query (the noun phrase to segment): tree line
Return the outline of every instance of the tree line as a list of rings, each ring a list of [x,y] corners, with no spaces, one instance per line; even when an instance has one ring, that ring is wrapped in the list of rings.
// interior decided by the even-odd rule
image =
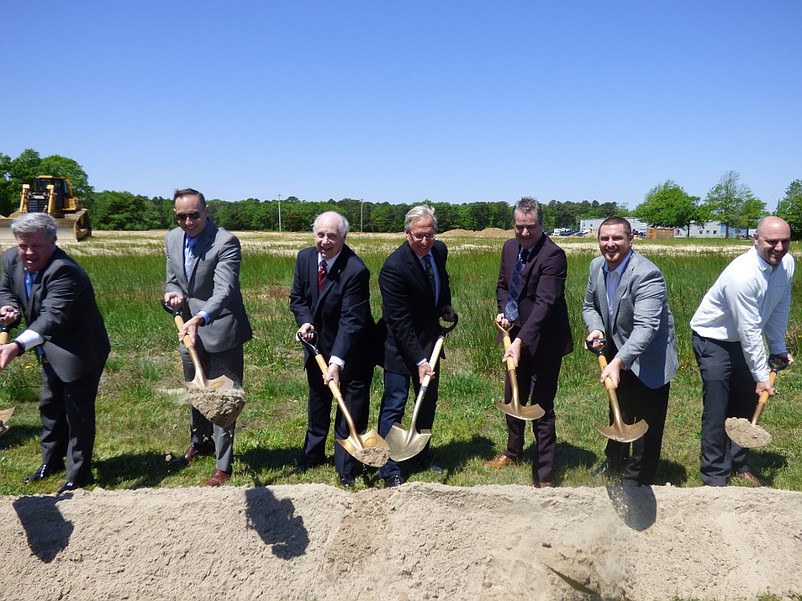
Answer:
[[[426,200],[413,203],[377,203],[348,198],[324,201],[304,201],[294,196],[285,198],[267,199],[250,198],[236,201],[207,198],[215,222],[229,230],[308,231],[315,217],[325,210],[337,210],[349,220],[352,231],[377,232],[397,232],[401,230],[405,213],[416,204],[427,203],[435,208],[439,231],[462,229],[475,231],[490,228],[511,229],[513,225],[512,204],[505,201],[476,202],[456,204]],[[730,229],[754,228],[759,218],[767,214],[766,206],[740,181],[738,172],[728,171],[703,199],[690,195],[671,179],[652,188],[634,211],[614,202],[552,200],[544,204],[544,229],[566,228],[577,229],[581,219],[603,218],[616,215],[636,217],[654,227],[689,228],[690,224],[717,221],[725,225],[728,237]],[[84,170],[74,159],[57,155],[42,157],[34,149],[26,149],[15,159],[0,152],[0,214],[7,216],[17,209],[22,183],[32,184],[37,175],[52,175],[70,178],[74,190],[90,213],[93,229],[134,231],[175,227],[171,198],[144,196],[125,191],[94,191]],[[802,180],[795,180],[789,186],[775,213],[790,222],[794,239],[802,238]]]

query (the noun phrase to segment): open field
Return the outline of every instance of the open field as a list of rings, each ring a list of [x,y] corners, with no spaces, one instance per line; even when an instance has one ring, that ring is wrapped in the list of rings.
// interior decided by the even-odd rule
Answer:
[[[753,452],[751,466],[780,491],[731,487],[715,490],[701,487],[698,468],[701,385],[690,345],[689,319],[703,295],[729,260],[749,246],[749,241],[638,241],[635,246],[663,269],[676,321],[681,367],[673,383],[659,481],[671,485],[630,493],[589,477],[588,470],[601,459],[605,441],[593,426],[607,421],[607,403],[593,355],[581,349],[584,332],[580,312],[589,262],[598,252],[593,238],[557,238],[569,255],[568,301],[576,350],[565,359],[556,407],[558,434],[557,490],[533,490],[529,464],[492,472],[481,463],[501,451],[506,440],[503,416],[492,403],[502,396],[504,371],[492,324],[499,249],[508,232],[445,232],[458,327],[448,338],[432,447],[444,474],[413,470],[400,491],[382,491],[375,470],[357,479],[356,494],[326,486],[335,482],[333,464],[291,476],[306,430],[305,379],[288,299],[295,253],[311,242],[311,234],[243,233],[242,287],[256,337],[246,347],[245,391],[248,403],[238,423],[233,478],[222,490],[198,489],[214,468],[209,457],[180,472],[168,473],[164,457],[184,450],[189,441],[187,407],[180,406],[181,376],[174,325],[159,305],[164,277],[163,232],[96,233],[89,242],[63,244],[90,272],[112,341],[112,353],[100,388],[95,466],[97,486],[58,501],[48,496],[63,483],[57,477],[26,487],[21,480],[38,466],[38,367],[29,353],[0,375],[0,407],[17,406],[10,430],[0,441],[0,508],[9,541],[0,555],[26,581],[36,572],[53,584],[40,591],[11,590],[13,599],[181,598],[189,585],[202,581],[204,593],[247,599],[341,599],[353,590],[362,599],[739,598],[802,595],[802,583],[792,558],[802,556],[802,409],[799,404],[802,376],[796,367],[783,373],[760,423],[774,436],[773,444]],[[347,240],[371,268],[374,318],[381,314],[376,276],[384,259],[402,240],[401,235],[352,235]],[[789,338],[791,352],[798,352],[802,306],[797,277]],[[371,423],[375,426],[382,379],[377,369],[373,382]]]

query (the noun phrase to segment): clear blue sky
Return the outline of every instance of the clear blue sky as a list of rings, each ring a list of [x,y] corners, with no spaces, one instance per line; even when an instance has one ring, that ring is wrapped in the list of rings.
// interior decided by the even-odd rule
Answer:
[[[802,1],[593,1],[587,2],[389,1],[97,1],[74,2],[7,0],[2,9],[2,94],[0,98],[0,151],[14,158],[25,148],[73,158],[84,167],[94,188],[168,197],[177,187],[197,187],[209,197],[230,200],[295,196],[307,200],[358,198],[374,202],[460,202],[514,200],[532,194],[542,201],[613,201],[635,207],[652,187],[670,178],[701,198],[731,169],[772,211],[790,183],[802,176],[802,35]]]

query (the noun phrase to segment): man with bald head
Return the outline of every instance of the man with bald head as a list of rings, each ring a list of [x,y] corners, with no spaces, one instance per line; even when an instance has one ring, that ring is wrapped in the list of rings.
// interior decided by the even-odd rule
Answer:
[[[795,265],[793,257],[788,253],[790,242],[790,226],[783,220],[772,215],[761,219],[754,235],[754,246],[731,262],[706,294],[690,323],[693,333],[693,346],[703,381],[703,399],[701,461],[701,475],[704,483],[711,486],[726,486],[732,476],[754,485],[765,486],[765,482],[752,472],[747,462],[747,451],[728,438],[724,428],[727,417],[752,418],[760,394],[766,390],[772,396],[775,390],[770,382],[769,356],[775,356],[780,362],[790,365],[794,360],[784,344],[790,310],[792,281]]]

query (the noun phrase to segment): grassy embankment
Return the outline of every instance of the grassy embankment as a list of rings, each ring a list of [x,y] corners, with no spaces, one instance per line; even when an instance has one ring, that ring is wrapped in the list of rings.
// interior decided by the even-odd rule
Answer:
[[[213,469],[213,460],[205,457],[177,474],[166,471],[165,454],[183,452],[189,441],[187,408],[178,404],[181,379],[173,322],[159,306],[165,272],[160,235],[99,233],[89,241],[67,246],[90,273],[112,342],[112,350],[97,403],[96,484],[110,490],[146,486],[195,486],[205,481]],[[293,339],[295,325],[287,303],[296,251],[310,243],[311,234],[243,234],[244,254],[241,282],[256,338],[246,346],[246,389],[248,404],[238,424],[233,484],[246,486],[306,482],[336,482],[332,464],[296,476],[288,475],[299,456],[306,423],[306,380],[301,368],[301,348]],[[446,234],[455,307],[461,316],[459,326],[446,340],[447,361],[442,362],[440,400],[432,439],[433,451],[447,472],[439,476],[426,471],[409,474],[409,479],[467,486],[486,484],[530,484],[531,470],[529,464],[494,472],[481,464],[502,450],[506,439],[503,416],[492,403],[502,396],[504,372],[500,348],[494,346],[495,283],[502,238]],[[748,241],[705,241],[693,240],[638,241],[636,247],[660,266],[668,283],[671,307],[676,318],[681,367],[673,383],[659,481],[681,486],[700,486],[698,463],[702,390],[691,347],[688,323],[703,294],[731,258],[748,247]],[[576,350],[564,360],[557,405],[559,449],[556,483],[562,486],[602,485],[590,477],[587,470],[599,461],[606,441],[593,426],[607,421],[607,402],[594,357],[582,348],[584,333],[580,312],[589,261],[598,253],[593,239],[557,239],[569,254],[568,300]],[[10,430],[0,441],[0,495],[54,492],[62,484],[59,477],[25,487],[21,480],[39,465],[38,366],[30,353],[0,374],[0,407],[17,406]],[[802,490],[802,410],[798,402],[802,379],[798,367],[781,375],[777,395],[770,402],[760,422],[774,436],[773,444],[752,453],[752,467],[778,488]],[[348,241],[370,266],[374,317],[380,316],[380,299],[376,277],[385,257],[402,240],[401,236],[351,234]],[[788,340],[792,352],[798,351],[802,305],[798,277]],[[371,425],[376,426],[382,374],[377,368],[373,382]],[[357,480],[357,489],[378,484],[375,471]],[[531,454],[531,432],[527,436],[527,454]]]

